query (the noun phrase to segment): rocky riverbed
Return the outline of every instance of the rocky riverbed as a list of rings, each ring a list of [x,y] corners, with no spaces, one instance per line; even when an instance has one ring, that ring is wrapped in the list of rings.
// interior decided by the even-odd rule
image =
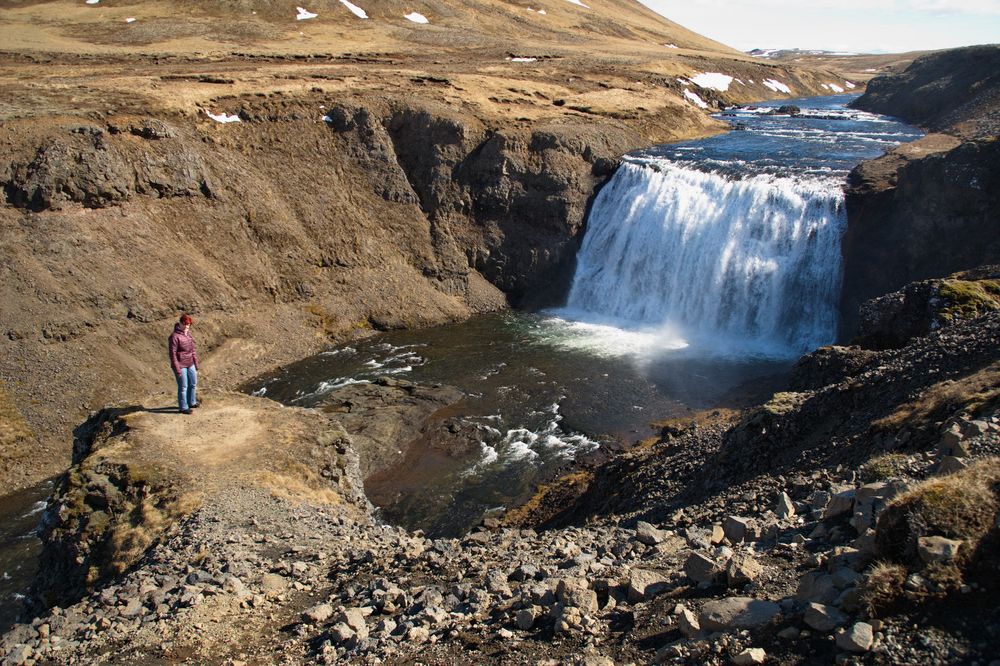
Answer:
[[[122,410],[103,413],[77,447],[79,458],[47,511],[45,566],[35,588],[36,601],[61,602],[2,638],[7,663],[114,663],[159,660],[205,663],[444,663],[473,658],[479,663],[957,663],[991,664],[1000,640],[1000,620],[994,606],[1000,441],[995,352],[1000,316],[990,312],[888,351],[825,349],[800,362],[798,393],[777,395],[767,405],[742,413],[708,413],[693,421],[664,424],[662,436],[589,472],[578,472],[544,490],[534,508],[492,519],[460,539],[435,539],[375,522],[359,487],[357,445],[329,414],[275,405],[264,399],[211,392],[194,416]],[[843,403],[869,402],[872,410],[823,425],[810,406],[838,415]],[[763,442],[772,453],[767,470],[753,466]],[[847,354],[863,357],[836,367],[829,359]],[[248,455],[267,464],[246,465]],[[94,587],[66,584],[87,579]],[[559,495],[557,487],[581,489]]]

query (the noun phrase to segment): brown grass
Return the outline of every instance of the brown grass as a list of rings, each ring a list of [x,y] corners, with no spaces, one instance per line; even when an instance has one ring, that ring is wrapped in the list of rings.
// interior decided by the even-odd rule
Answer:
[[[869,616],[876,616],[881,612],[889,609],[899,602],[903,595],[903,586],[907,577],[907,571],[905,567],[899,564],[883,561],[879,561],[874,564],[865,577],[860,587],[860,604]]]
[[[868,483],[883,481],[901,476],[901,471],[903,466],[907,460],[907,456],[897,453],[887,453],[873,458],[860,467],[860,473],[867,484]]]
[[[970,412],[975,411],[983,405],[1000,399],[1000,362],[995,362],[985,368],[957,380],[941,382],[933,386],[916,400],[902,405],[889,415],[872,423],[874,427],[882,429],[897,429],[909,424],[920,423],[929,419],[936,413],[946,410],[953,412],[963,410]]]
[[[1000,482],[1000,458],[984,460],[956,473],[927,480],[892,500],[879,517],[876,536],[879,553],[896,561],[916,563],[916,540],[922,536],[941,536],[966,542],[960,552],[969,555],[992,527],[999,507],[997,486]]]
[[[34,439],[34,434],[15,406],[11,396],[0,386],[0,455],[6,453],[10,448]]]
[[[522,505],[509,509],[503,516],[502,521],[504,525],[515,526],[538,522],[532,519],[545,507],[553,506],[553,498],[559,498],[559,502],[554,506],[562,506],[566,504],[565,499],[567,495],[579,496],[584,493],[594,477],[593,472],[586,470],[577,470],[556,479],[550,483],[540,485],[534,494]]]
[[[254,475],[254,480],[271,492],[272,496],[296,502],[306,502],[311,504],[344,505],[344,499],[337,491],[330,487],[329,483],[305,465],[291,463],[287,474],[270,471],[262,471]]]

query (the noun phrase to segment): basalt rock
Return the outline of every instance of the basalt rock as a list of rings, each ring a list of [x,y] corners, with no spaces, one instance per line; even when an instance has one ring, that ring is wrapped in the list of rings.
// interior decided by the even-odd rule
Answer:
[[[882,158],[862,164],[851,173],[846,198],[848,225],[842,241],[844,276],[841,303],[841,339],[849,339],[859,331],[859,307],[866,301],[900,289],[911,282],[940,277],[994,263],[1000,254],[1000,236],[996,232],[1000,219],[1000,141],[988,140],[970,141],[957,145],[955,140],[924,152],[920,144],[937,140],[930,136],[914,144],[902,147]],[[912,301],[921,301],[921,291],[915,288],[909,296]]]

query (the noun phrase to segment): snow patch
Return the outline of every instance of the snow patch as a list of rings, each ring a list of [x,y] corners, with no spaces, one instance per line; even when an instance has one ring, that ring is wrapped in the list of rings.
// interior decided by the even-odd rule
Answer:
[[[845,86],[849,89],[854,89],[856,86],[853,82],[849,81],[845,81]]]
[[[99,3],[101,1],[99,0],[86,0],[86,4],[91,5],[95,5]]]
[[[541,15],[545,15],[547,14],[546,10],[542,9],[537,11],[537,13]]]
[[[707,109],[708,107],[707,103],[699,96],[695,93],[689,90],[684,90],[684,96],[690,101],[700,108]]]
[[[428,24],[429,20],[425,16],[421,14],[416,12],[409,13],[403,17],[412,22],[422,24]]]
[[[708,72],[699,74],[691,78],[691,81],[702,88],[713,89],[722,92],[726,92],[734,78],[725,74]]]
[[[348,0],[339,0],[343,5],[356,16],[361,19],[367,19],[369,18],[366,12],[361,8]]]
[[[512,62],[536,62],[538,58],[530,57],[513,57],[508,59]]]
[[[681,78],[677,78],[676,80],[681,84],[685,86],[691,85],[691,82],[685,79]]]
[[[580,0],[566,0],[569,2],[576,5],[589,9],[589,7]]]
[[[787,85],[781,82],[774,79],[766,79],[761,83],[769,89],[775,92],[782,92],[786,94],[791,94],[791,89]]]
[[[843,87],[833,83],[825,84],[828,88],[836,93],[843,93],[844,89]]]
[[[298,14],[297,12],[296,20],[307,20],[316,18],[318,15],[317,13],[313,13],[302,7],[296,7]]]
[[[665,47],[673,49],[677,49],[679,48],[677,45],[670,43],[666,44],[664,44]]]
[[[220,114],[214,114],[211,112],[206,110],[206,114],[213,120],[220,123],[226,123],[241,122],[240,116],[236,115],[231,115],[224,112]]]
[[[129,17],[125,19],[126,24],[127,23],[132,23],[136,21],[137,19],[134,17]]]

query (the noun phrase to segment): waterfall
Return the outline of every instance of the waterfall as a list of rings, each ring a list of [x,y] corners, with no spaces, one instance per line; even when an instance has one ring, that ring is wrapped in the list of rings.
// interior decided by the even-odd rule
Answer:
[[[594,201],[566,309],[577,318],[617,322],[634,327],[670,326],[689,340],[726,340],[737,347],[778,349],[787,352],[800,352],[833,341],[837,325],[836,303],[840,285],[840,238],[846,222],[842,190],[833,179],[802,179],[759,174],[737,178],[699,170],[663,159],[633,158],[625,161]]]

